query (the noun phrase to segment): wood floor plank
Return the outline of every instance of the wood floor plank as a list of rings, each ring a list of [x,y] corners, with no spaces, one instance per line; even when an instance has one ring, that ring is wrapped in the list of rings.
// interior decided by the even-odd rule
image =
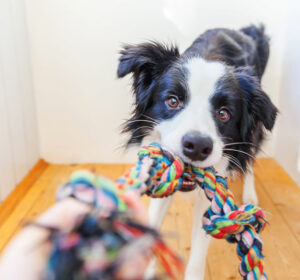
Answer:
[[[256,173],[261,185],[263,186],[267,194],[272,200],[275,206],[279,211],[283,218],[286,222],[290,230],[298,241],[300,244],[300,188],[277,162],[273,159],[265,158],[267,159],[261,159],[259,163],[256,167],[257,172]]]
[[[60,168],[52,165],[46,169],[40,179],[36,181],[36,182],[27,193],[7,219],[2,225],[0,231],[0,252],[11,238],[18,230],[22,225],[25,220],[28,219],[26,215],[31,208],[34,202],[39,199],[41,194],[47,186],[49,182],[50,178],[56,178],[56,175]]]
[[[300,246],[293,234],[288,228],[286,221],[282,217],[281,213],[277,208],[271,196],[266,192],[264,187],[256,175],[255,181],[258,186],[257,191],[260,201],[260,205],[266,212],[269,223],[262,235],[264,243],[264,250],[266,265],[266,272],[270,275],[270,279],[280,280],[281,279],[300,279],[300,273],[299,269],[300,263]]]
[[[3,223],[8,217],[16,207],[20,201],[24,198],[25,195],[28,191],[33,185],[41,176],[42,174],[48,166],[49,164],[43,160],[41,158],[36,164],[29,172],[25,177],[15,188],[11,193],[6,199],[5,201],[0,204],[0,228]]]

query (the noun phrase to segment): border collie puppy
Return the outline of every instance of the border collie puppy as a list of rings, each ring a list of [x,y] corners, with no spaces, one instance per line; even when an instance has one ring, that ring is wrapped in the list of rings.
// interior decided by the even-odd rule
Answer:
[[[132,74],[135,105],[131,119],[126,122],[124,132],[130,133],[128,144],[147,144],[153,140],[161,143],[163,147],[178,155],[186,162],[202,168],[214,166],[218,173],[224,176],[229,171],[241,171],[244,176],[244,187],[243,198],[244,202],[258,203],[254,185],[252,162],[262,143],[266,130],[272,130],[278,111],[261,87],[261,79],[267,63],[269,54],[269,39],[264,33],[263,26],[257,27],[252,25],[237,31],[221,28],[208,30],[197,38],[184,53],[180,54],[176,46],[168,46],[155,42],[150,42],[137,45],[127,45],[121,52],[118,69],[118,77],[123,77],[128,74]],[[196,188],[194,194],[195,199],[193,233],[192,237],[191,256],[187,269],[185,279],[203,279],[205,268],[205,258],[209,242],[209,238],[202,229],[202,214],[208,206],[207,198]],[[171,203],[172,197],[162,199],[155,199],[151,201],[149,211],[150,221],[153,226],[160,227]]]

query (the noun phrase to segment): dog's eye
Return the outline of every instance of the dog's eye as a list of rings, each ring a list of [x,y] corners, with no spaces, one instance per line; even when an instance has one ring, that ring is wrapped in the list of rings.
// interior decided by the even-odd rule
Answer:
[[[219,109],[217,112],[217,116],[221,121],[226,122],[230,119],[231,116],[230,115],[229,111],[227,109],[223,108]]]
[[[180,104],[180,103],[177,97],[173,96],[171,96],[167,98],[165,102],[166,102],[167,105],[171,108],[175,109],[179,108]]]

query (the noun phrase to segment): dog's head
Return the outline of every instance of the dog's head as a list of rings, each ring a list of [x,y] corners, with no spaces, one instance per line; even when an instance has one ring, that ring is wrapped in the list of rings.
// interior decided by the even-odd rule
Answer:
[[[275,121],[277,110],[261,87],[259,78],[255,76],[255,71],[249,67],[234,67],[219,61],[208,61],[199,56],[180,56],[178,49],[174,46],[167,46],[157,43],[152,42],[133,46],[127,46],[122,50],[118,70],[118,77],[123,77],[128,74],[132,74],[135,99],[135,107],[131,119],[127,121],[124,131],[131,134],[129,144],[141,142],[144,137],[154,132],[158,133],[160,143],[165,147],[181,157],[186,161],[200,167],[212,166],[219,162],[222,156],[228,157],[232,167],[239,165],[243,169],[263,138],[264,129],[271,130]]]

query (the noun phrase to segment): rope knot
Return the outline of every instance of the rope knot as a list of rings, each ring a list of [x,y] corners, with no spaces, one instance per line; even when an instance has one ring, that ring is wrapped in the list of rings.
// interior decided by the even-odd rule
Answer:
[[[166,197],[174,193],[180,189],[183,180],[182,176],[184,169],[184,164],[182,160],[178,157],[162,149],[158,143],[153,143],[146,147],[141,148],[138,155],[140,162],[138,169],[140,169],[144,166],[150,163],[151,165],[150,172],[148,172],[148,177],[145,183],[146,185],[146,189],[145,193],[150,196],[157,198]]]
[[[237,243],[237,252],[241,262],[238,270],[244,279],[267,279],[267,277],[263,270],[264,259],[262,253],[262,242],[258,234],[263,230],[266,224],[266,219],[264,211],[260,208],[251,204],[238,207],[236,206],[234,196],[228,188],[227,183],[225,179],[216,175],[213,170],[208,168],[204,170],[204,179],[201,185],[207,197],[212,203],[203,216],[203,227],[206,232],[214,237],[220,239],[225,237],[228,242]]]

